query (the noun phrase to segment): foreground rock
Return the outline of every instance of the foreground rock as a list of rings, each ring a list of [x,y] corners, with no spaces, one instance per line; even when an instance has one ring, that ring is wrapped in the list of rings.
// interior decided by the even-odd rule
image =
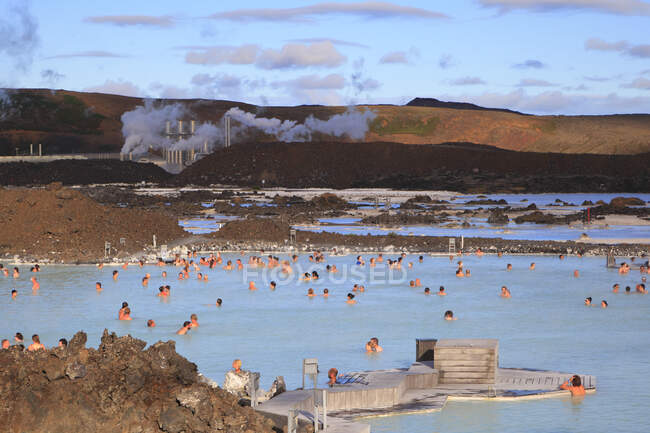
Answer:
[[[1,431],[11,433],[96,432],[103,433],[151,433],[155,432],[178,433],[210,432],[259,433],[274,432],[273,423],[250,408],[239,406],[237,397],[225,391],[202,382],[195,365],[176,353],[174,342],[159,342],[144,350],[146,342],[130,337],[118,337],[105,330],[98,350],[85,348],[86,333],[78,332],[71,341],[68,348],[25,352],[16,347],[0,351],[0,407]]]

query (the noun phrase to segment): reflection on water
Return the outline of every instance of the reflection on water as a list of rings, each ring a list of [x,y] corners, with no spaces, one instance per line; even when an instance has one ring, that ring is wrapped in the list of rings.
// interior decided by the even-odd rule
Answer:
[[[275,274],[250,273],[245,279],[239,271],[201,270],[209,275],[209,282],[175,280],[176,267],[166,266],[169,277],[163,281],[160,267],[120,269],[118,282],[111,281],[112,266],[99,270],[92,266],[46,266],[38,276],[42,288],[38,294],[31,293],[27,268],[17,281],[0,276],[0,338],[8,338],[18,331],[27,336],[38,332],[47,347],[81,329],[89,334],[89,345],[97,347],[103,328],[144,339],[148,342],[175,339],[177,350],[197,364],[201,372],[221,383],[234,357],[243,359],[244,368],[262,372],[262,386],[268,387],[276,374],[284,376],[290,389],[300,386],[301,360],[306,357],[318,357],[322,373],[333,366],[343,372],[408,366],[414,359],[416,338],[499,338],[501,366],[535,368],[597,375],[598,392],[577,405],[566,399],[529,400],[517,402],[450,402],[441,413],[372,419],[372,432],[511,432],[534,431],[647,432],[645,413],[650,402],[650,334],[647,330],[650,313],[650,295],[611,294],[612,284],[633,285],[641,280],[638,272],[622,276],[604,266],[605,258],[509,256],[463,257],[465,267],[470,269],[473,277],[458,279],[454,276],[455,264],[443,257],[426,257],[421,265],[415,256],[406,257],[415,267],[387,282],[384,268],[349,268],[356,261],[354,256],[331,257],[326,264],[312,264],[303,256],[299,262],[303,271],[315,269],[324,278],[310,283],[282,280]],[[408,288],[408,281],[417,277],[434,292],[443,284],[449,294],[445,297],[422,295],[423,288]],[[195,312],[201,326],[186,336],[175,336],[175,331]],[[345,295],[357,280],[366,286],[366,292],[357,295],[358,305],[345,305]],[[375,335],[385,349],[381,354],[365,355],[363,344]],[[126,300],[132,309],[133,322],[120,322],[116,318],[121,302]],[[582,300],[588,296],[609,301],[610,308],[585,307]],[[155,296],[159,284],[171,284],[171,298],[166,302]],[[305,297],[309,286],[320,294],[326,286],[332,294],[329,299]],[[334,263],[342,271],[332,281],[323,267]],[[504,300],[498,296],[501,285],[507,285],[514,297]],[[442,319],[444,311],[451,309],[459,319],[449,323]],[[140,281],[145,272],[153,274],[149,287],[143,288]],[[246,289],[249,278],[260,288],[253,293]],[[277,290],[268,290],[269,277],[279,282]],[[20,293],[17,299],[11,302],[9,293],[14,286]],[[94,281],[101,281],[105,289],[100,293],[95,292]],[[146,320],[152,318],[159,326],[147,329]],[[222,308],[213,306],[218,297],[224,299]],[[535,272],[528,269],[531,261],[537,262]],[[580,278],[573,278],[573,269],[580,269]],[[507,262],[513,264],[513,271],[505,271]],[[223,256],[234,261],[239,255]]]

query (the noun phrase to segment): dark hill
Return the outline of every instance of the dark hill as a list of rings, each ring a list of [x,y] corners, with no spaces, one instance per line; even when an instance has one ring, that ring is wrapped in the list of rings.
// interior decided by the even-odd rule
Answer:
[[[457,102],[450,101],[450,102],[443,101],[433,98],[422,98],[416,97],[407,103],[406,106],[440,108],[444,108],[464,110],[496,111],[523,115],[527,115],[527,114],[507,109],[497,108],[489,108],[476,105],[471,103]]]

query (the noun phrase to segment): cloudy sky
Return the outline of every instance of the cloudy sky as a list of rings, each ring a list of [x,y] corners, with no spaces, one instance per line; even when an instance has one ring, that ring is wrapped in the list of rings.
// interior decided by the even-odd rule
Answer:
[[[151,1],[1,0],[0,9],[0,87],[43,87],[149,97],[226,99],[269,105],[386,103],[401,104],[416,96],[461,101],[542,114],[650,113],[650,0],[489,0],[320,2],[310,1]]]

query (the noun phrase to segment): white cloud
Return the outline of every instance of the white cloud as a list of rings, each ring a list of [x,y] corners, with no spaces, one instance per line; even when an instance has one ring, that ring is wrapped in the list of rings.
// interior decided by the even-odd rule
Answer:
[[[186,63],[207,65],[228,64],[253,64],[256,60],[260,51],[259,45],[247,44],[240,46],[223,46],[201,47],[193,47],[197,51],[191,51],[186,54],[185,59]]]
[[[91,92],[114,94],[126,96],[140,97],[144,95],[144,92],[136,85],[131,82],[122,80],[115,80],[107,79],[104,84],[84,88],[84,91]]]
[[[538,60],[534,59],[528,59],[521,63],[520,63],[513,65],[513,68],[520,69],[541,69],[546,67],[546,65],[542,62]]]
[[[197,46],[177,47],[194,50],[188,52],[185,57],[186,63],[207,65],[228,64],[253,64],[262,69],[275,69],[304,68],[312,66],[329,67],[336,67],[345,62],[346,57],[339,53],[330,41],[324,41],[310,44],[285,44],[280,50],[270,49],[262,49],[257,45],[250,44],[238,46]]]
[[[109,16],[96,16],[88,17],[83,20],[86,22],[100,24],[109,24],[122,27],[129,26],[141,26],[165,28],[174,27],[174,19],[169,16],[128,15],[111,15]]]
[[[321,77],[317,75],[306,75],[295,79],[283,81],[278,81],[271,83],[275,87],[285,87],[295,89],[341,89],[345,87],[345,80],[343,76],[339,74],[331,74]]]
[[[308,6],[291,8],[274,8],[240,9],[212,14],[208,18],[248,22],[252,21],[291,22],[311,22],[316,17],[344,15],[356,16],[365,19],[392,18],[427,19],[433,19],[448,18],[448,16],[442,13],[420,8],[398,5],[392,3],[375,1],[366,1],[364,2],[340,3],[329,2],[325,3],[319,3]]]
[[[314,37],[310,38],[306,38],[294,39],[288,40],[288,42],[301,43],[311,43],[326,42],[330,42],[335,45],[348,46],[352,47],[365,48],[369,48],[369,46],[364,44],[332,38],[322,37]]]
[[[345,62],[346,57],[339,53],[331,42],[318,42],[309,45],[297,44],[286,44],[280,50],[268,49],[263,50],[257,60],[256,65],[261,68],[266,69],[302,68],[311,66],[336,67]]]
[[[521,79],[520,82],[516,85],[519,87],[551,87],[556,86],[556,84],[548,82],[549,81],[544,80],[529,78],[524,78],[526,79]]]
[[[482,106],[498,108],[507,108],[528,113],[539,114],[561,114],[576,115],[583,114],[650,113],[650,96],[622,97],[615,93],[605,94],[575,94],[558,91],[547,91],[532,95],[527,94],[524,89],[520,88],[512,92],[506,93],[488,92],[478,95],[440,95],[441,99],[452,100],[461,100],[471,102]]]
[[[621,87],[628,88],[640,89],[645,90],[650,90],[650,79],[648,79],[640,77],[632,81],[632,82],[621,85]]]
[[[106,51],[100,50],[91,50],[89,51],[85,51],[62,54],[46,57],[45,59],[71,58],[82,57],[88,57],[111,58],[122,58],[127,56]]]
[[[481,85],[486,84],[485,81],[478,77],[472,77],[468,76],[466,77],[462,77],[457,79],[450,82],[450,84],[457,86],[477,85]]]
[[[650,58],[650,44],[646,44],[634,45],[624,40],[610,43],[599,38],[590,38],[585,43],[585,49],[589,50],[608,51],[612,51],[621,52],[630,56],[644,58]]]
[[[537,12],[547,12],[567,10],[581,10],[615,14],[621,15],[644,16],[650,16],[650,4],[641,0],[478,0],[483,6],[496,8],[503,13],[518,9],[529,10]]]
[[[388,53],[381,57],[379,63],[386,64],[402,63],[405,64],[409,63],[406,51],[396,51]]]

